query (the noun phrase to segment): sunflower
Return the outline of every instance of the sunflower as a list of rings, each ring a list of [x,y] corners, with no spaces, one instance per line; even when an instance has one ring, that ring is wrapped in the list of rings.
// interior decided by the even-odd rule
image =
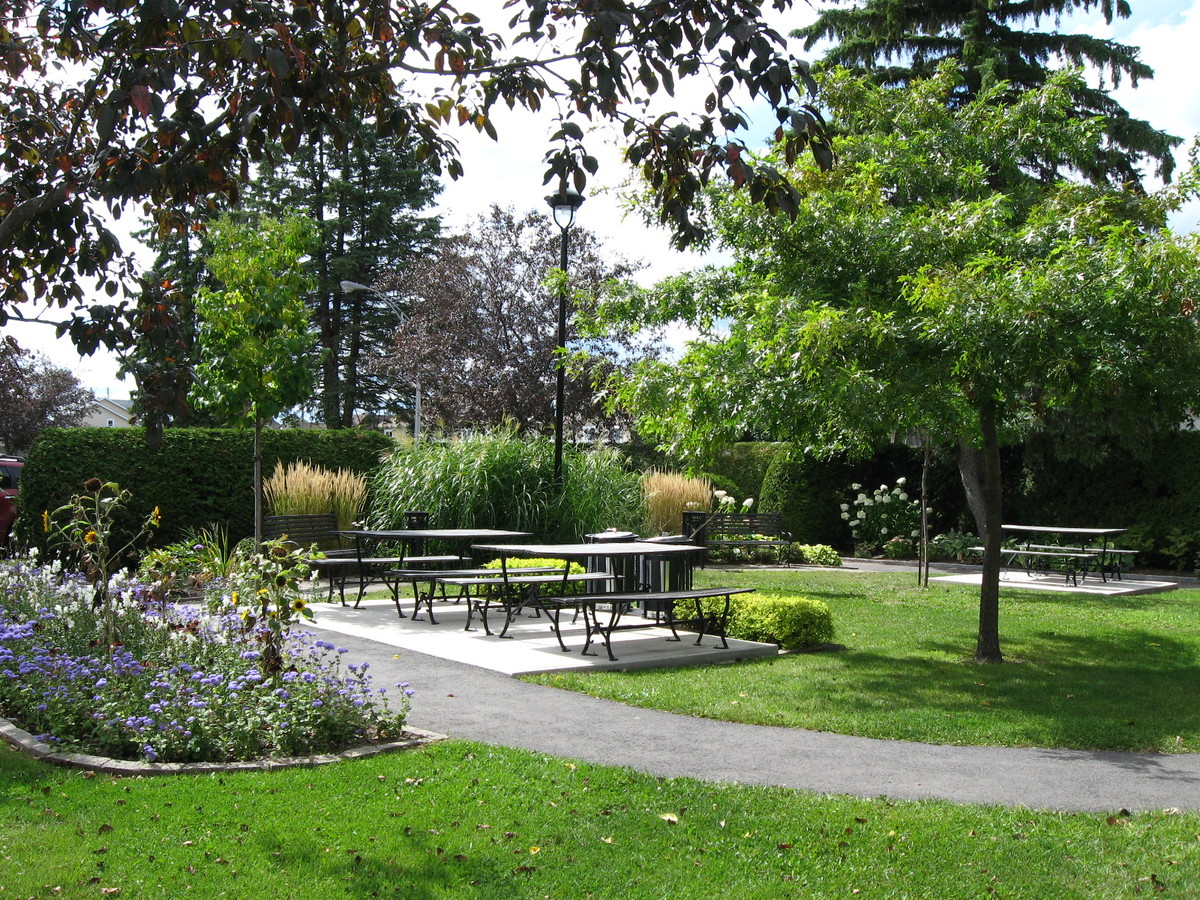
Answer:
[[[296,612],[303,612],[307,607],[307,602],[302,598],[295,598],[291,603],[291,609]]]
[[[90,530],[85,533],[84,538],[85,543],[90,544],[88,545],[95,543],[98,539],[98,533],[94,530]]]

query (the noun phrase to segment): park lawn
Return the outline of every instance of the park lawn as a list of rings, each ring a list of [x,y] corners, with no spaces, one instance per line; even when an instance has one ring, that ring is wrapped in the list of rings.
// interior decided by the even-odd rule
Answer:
[[[818,796],[807,792],[670,779],[461,741],[447,741],[412,751],[315,768],[197,776],[118,778],[56,768],[0,747],[0,898],[219,897],[320,900],[324,898],[608,898],[815,897],[905,898],[1050,897],[1056,898],[1191,897],[1200,896],[1200,816],[1169,811],[1107,815],[1067,814],[933,802],[901,802]]]
[[[708,570],[697,571],[697,585],[748,586],[767,592],[803,595],[825,601],[831,607],[839,649],[700,668],[555,674],[531,677],[536,681],[627,703],[709,718],[932,743],[1135,751],[1200,752],[1200,590],[1117,597],[1001,589],[1000,628],[1005,663],[983,666],[972,661],[977,626],[978,587],[934,584],[922,589],[911,572],[877,573],[828,570]]]

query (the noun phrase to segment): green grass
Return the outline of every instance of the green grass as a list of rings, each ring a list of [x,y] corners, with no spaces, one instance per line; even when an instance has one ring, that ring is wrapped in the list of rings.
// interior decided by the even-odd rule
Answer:
[[[818,598],[831,605],[837,641],[846,649],[702,668],[540,676],[530,679],[623,702],[711,718],[934,743],[1172,752],[1200,752],[1200,630],[1196,625],[1200,591],[1188,590],[1120,598],[1032,591],[1001,591],[1001,642],[1007,661],[995,666],[971,662],[977,629],[978,588],[934,584],[923,590],[911,573],[721,571],[710,569],[698,573],[698,584],[735,585]]]
[[[817,796],[802,792],[668,779],[464,742],[446,742],[419,750],[318,768],[203,776],[119,779],[54,768],[0,748],[0,898],[219,897],[319,900],[326,898],[618,898],[817,897],[908,898],[1047,898],[1194,897],[1200,894],[1200,815],[1163,813],[1105,816]]]

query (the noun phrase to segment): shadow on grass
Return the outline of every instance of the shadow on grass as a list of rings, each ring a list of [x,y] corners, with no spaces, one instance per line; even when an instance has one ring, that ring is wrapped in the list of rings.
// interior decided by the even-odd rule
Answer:
[[[912,656],[895,656],[876,651],[850,649],[839,662],[855,690],[840,698],[852,714],[878,715],[879,704],[962,720],[967,742],[985,738],[989,724],[1030,744],[1136,751],[1152,749],[1200,750],[1200,677],[1196,645],[1155,632],[1125,628],[1098,637],[1035,630],[1006,641],[1007,662],[980,666],[963,657],[961,643],[925,640]]]

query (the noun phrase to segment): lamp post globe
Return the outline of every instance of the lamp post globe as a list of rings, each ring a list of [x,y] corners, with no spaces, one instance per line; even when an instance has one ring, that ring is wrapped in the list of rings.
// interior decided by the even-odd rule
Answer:
[[[567,286],[564,279],[559,290],[556,359],[556,389],[554,445],[554,476],[557,482],[562,482],[563,466],[563,443],[565,388],[565,365]],[[568,240],[569,232],[575,221],[577,212],[585,198],[577,191],[567,187],[564,181],[557,192],[545,198],[552,211],[552,215],[561,232],[560,253],[560,268],[566,273],[568,265]]]

